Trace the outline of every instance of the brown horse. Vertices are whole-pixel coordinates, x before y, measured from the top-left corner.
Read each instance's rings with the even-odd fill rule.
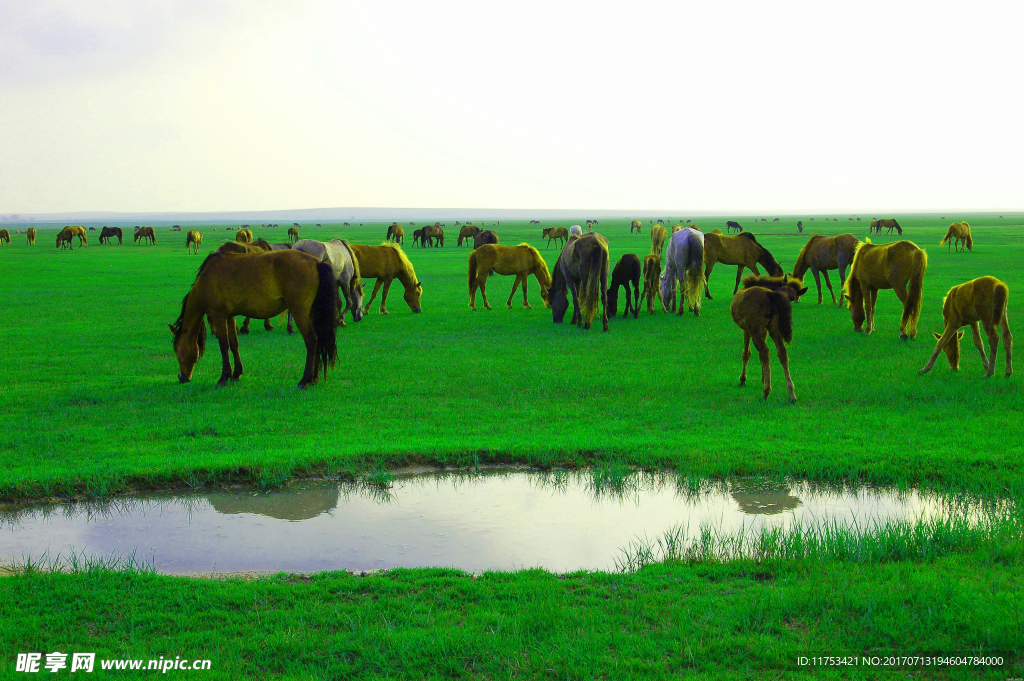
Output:
[[[10,245],[10,234],[9,230],[5,229],[0,229],[0,245]]]
[[[661,261],[658,255],[647,255],[644,259],[643,268],[644,284],[641,299],[646,300],[646,306],[650,314],[654,314],[655,309],[654,301],[659,298],[659,292],[661,272]]]
[[[903,231],[896,219],[879,219],[877,222],[876,230],[879,235],[882,228],[887,228],[887,234],[891,234],[895,230],[901,236]]]
[[[668,234],[664,226],[657,224],[651,227],[651,237],[652,245],[651,254],[659,257],[660,259],[663,254],[664,244]]]
[[[550,228],[544,228],[542,231],[542,238],[548,238],[546,249],[550,246],[552,241],[554,241],[557,247],[563,246],[568,239],[568,232],[567,228],[561,227],[554,227]]]
[[[950,224],[946,234],[943,238],[939,245],[945,245],[948,241],[950,246],[954,247],[957,252],[962,251],[965,246],[968,251],[973,251],[973,240],[970,225],[965,221],[963,222]],[[951,249],[948,245],[947,252]]]
[[[36,238],[37,234],[37,229],[34,227],[29,227],[26,232],[27,236],[28,245],[35,245]]]
[[[222,253],[241,254],[256,254],[266,252],[273,250],[281,250],[274,247],[268,242],[264,238],[260,237],[251,243],[237,242],[224,242],[216,251]],[[249,333],[251,318],[247,316],[243,322],[242,326],[238,329],[238,333],[245,335]],[[274,327],[271,322],[270,318],[263,319],[265,331],[272,331]]]
[[[473,246],[474,250],[485,244],[497,244],[499,241],[497,233],[492,230],[482,230],[474,236]]]
[[[457,241],[457,246],[461,246],[464,242],[468,243],[481,231],[479,227],[467,224],[462,226]]]
[[[792,340],[792,303],[807,291],[798,280],[782,277],[748,276],[743,282],[743,289],[734,295],[731,306],[731,314],[734,321],[744,333],[744,346],[742,356],[742,368],[739,384],[745,386],[747,364],[751,355],[750,346],[751,340],[758,352],[762,368],[763,397],[767,398],[771,391],[769,353],[765,338],[770,336],[774,341],[779,359],[784,371],[790,403],[796,401],[795,388],[789,371],[787,346]]]
[[[251,243],[253,240],[253,234],[251,230],[247,229],[239,229],[236,233],[236,242],[241,243]]]
[[[630,233],[636,232],[637,233],[641,233],[642,226],[642,222],[638,219],[634,219],[631,223],[630,228]]]
[[[824,274],[825,282],[835,304],[842,305],[847,269],[852,263],[859,241],[853,234],[843,234],[829,237],[816,234],[812,236],[799,253],[790,276],[802,281],[808,269],[812,272],[818,290],[819,304],[823,303],[820,273]],[[841,295],[837,303],[828,273],[832,269],[839,269]]]
[[[198,254],[198,249],[202,242],[203,234],[196,230],[188,230],[186,238],[186,247],[189,252],[194,252],[194,254]]]
[[[101,231],[99,239],[99,243],[102,245],[105,243],[110,245],[112,238],[117,238],[119,244],[123,244],[123,232],[121,228],[117,227],[110,227],[104,226]]]
[[[173,337],[173,347],[179,363],[179,382],[188,382],[205,348],[206,334],[205,315],[212,331],[219,341],[222,358],[222,371],[217,386],[223,386],[230,379],[237,379],[244,373],[239,354],[235,316],[240,315],[265,319],[290,311],[305,342],[306,362],[299,388],[316,382],[321,372],[325,375],[328,367],[334,365],[336,354],[335,316],[339,301],[338,288],[330,265],[298,251],[287,250],[247,255],[215,251],[204,260],[188,293],[183,299],[180,316],[170,327]],[[228,351],[233,355],[235,367],[232,372]]]
[[[294,243],[298,241],[300,237],[299,234],[299,230],[294,226],[287,229],[287,236],[289,243]],[[250,236],[251,238],[251,231]]]
[[[927,253],[908,240],[882,245],[875,245],[869,241],[857,247],[849,276],[846,283],[846,295],[849,301],[855,331],[859,331],[867,319],[867,334],[874,331],[874,315],[878,289],[893,289],[904,306],[900,329],[900,337],[905,340],[916,336],[916,328],[921,309],[923,290],[923,281],[927,266]]]
[[[414,313],[419,313],[421,309],[422,284],[417,280],[412,264],[399,246],[385,242],[378,246],[349,244],[356,258],[362,279],[377,279],[369,301],[365,303],[364,311],[368,311],[379,290],[383,287],[380,314],[388,314],[385,306],[389,288],[393,280],[397,278],[404,286],[404,299]]]
[[[522,285],[524,307],[531,308],[527,295],[527,282],[531,274],[535,276],[541,289],[541,296],[546,306],[550,306],[548,291],[551,285],[551,276],[545,261],[536,248],[525,243],[515,246],[508,246],[493,244],[486,244],[472,251],[469,257],[468,273],[469,295],[469,307],[475,311],[475,295],[478,287],[483,298],[485,310],[491,309],[486,296],[486,282],[489,274],[514,275],[515,279],[512,291],[507,301],[507,307],[512,308],[512,300],[518,287]]]
[[[952,370],[958,370],[960,351],[960,340],[965,332],[958,330],[965,326],[970,326],[974,343],[982,358],[986,378],[993,376],[999,340],[995,327],[1001,328],[1005,355],[1005,377],[1012,376],[1012,339],[1007,318],[1008,286],[992,276],[984,276],[951,288],[943,300],[944,333],[932,333],[939,340],[929,361],[920,371],[922,375],[931,370],[940,352],[944,349]],[[990,342],[991,356],[987,357],[978,326],[980,321]]]
[[[727,233],[730,232],[735,231],[739,233],[743,232],[743,229],[739,222],[733,221],[727,221]]]
[[[428,225],[423,228],[423,234],[421,242],[421,245],[424,245],[433,247],[435,238],[437,241],[437,246],[444,247],[444,233],[443,228],[438,224],[433,225]]]
[[[73,241],[72,243],[73,235],[69,230],[65,229],[59,232],[56,237],[56,246],[62,250],[66,248],[73,250]]]
[[[568,304],[567,294],[571,294],[574,308],[572,322],[577,325],[582,324],[584,329],[589,330],[597,311],[598,303],[602,304],[602,324],[604,332],[608,330],[608,309],[607,298],[609,267],[609,257],[607,239],[596,233],[589,233],[581,237],[570,239],[561,252],[556,265],[549,294],[554,323],[562,323]]]
[[[400,244],[404,243],[404,228],[400,225],[396,223],[392,223],[388,228],[386,236],[386,241]]]
[[[80,246],[88,246],[87,231],[84,226],[65,226],[62,231],[70,233],[72,237],[78,237]],[[70,246],[70,239],[69,241],[69,248]]]
[[[767,249],[762,246],[750,232],[743,232],[736,236],[724,236],[719,229],[715,229],[705,235],[704,251],[705,269],[705,296],[709,299],[713,299],[708,286],[711,273],[716,263],[737,265],[737,271],[734,295],[738,289],[744,268],[751,269],[755,276],[761,275],[757,265],[761,264],[770,276],[778,277],[784,274],[781,266]]]
[[[640,282],[642,268],[640,258],[635,254],[630,253],[622,256],[613,268],[607,296],[608,312],[609,317],[615,317],[617,313],[617,299],[620,286],[626,290],[624,318],[628,317],[631,309],[635,320],[639,314]],[[632,285],[632,297],[631,299],[630,285]]]
[[[134,242],[137,243],[141,240],[143,244],[148,240],[155,245],[155,232],[152,226],[143,226],[134,232]]]

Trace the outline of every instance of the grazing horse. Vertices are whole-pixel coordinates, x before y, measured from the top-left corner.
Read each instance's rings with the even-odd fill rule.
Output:
[[[483,230],[475,234],[473,244],[474,250],[486,244],[498,244],[498,237],[497,233],[491,230]]]
[[[819,304],[823,302],[821,282],[819,273],[823,273],[826,285],[835,304],[842,305],[846,278],[846,270],[852,263],[859,241],[853,234],[843,234],[829,237],[816,234],[812,236],[799,253],[790,276],[802,281],[808,269],[812,272],[818,290]],[[827,270],[839,269],[841,296],[837,302]]]
[[[957,252],[962,251],[965,245],[967,250],[973,250],[973,240],[970,225],[965,221],[963,222],[950,224],[946,234],[940,243],[940,246],[949,242],[950,246],[953,246]],[[949,245],[946,250],[949,252]]]
[[[299,231],[295,226],[288,228],[287,233],[287,237],[289,242],[294,244],[300,240]]]
[[[37,229],[34,227],[29,227],[26,232],[27,236],[28,245],[35,245],[36,238],[37,234]]]
[[[564,246],[568,239],[568,230],[563,227],[554,227],[550,228],[544,228],[542,231],[542,238],[548,238],[546,249],[550,246],[552,241],[554,241],[557,247]]]
[[[428,225],[423,228],[423,233],[421,245],[434,246],[434,241],[436,238],[438,246],[444,247],[444,229],[438,224],[434,225]]]
[[[971,327],[974,343],[982,358],[986,378],[993,376],[999,339],[995,328],[1001,328],[1005,355],[1005,377],[1012,376],[1012,339],[1007,318],[1008,286],[992,276],[984,276],[951,288],[943,300],[944,333],[932,333],[938,340],[930,361],[919,371],[922,375],[931,370],[940,352],[944,349],[952,370],[958,370],[960,350],[960,340],[965,332],[958,330],[966,325]],[[987,358],[978,326],[980,321],[989,339],[991,355]]]
[[[567,293],[571,293],[574,309],[572,323],[583,326],[584,330],[589,330],[597,311],[598,303],[602,305],[602,323],[604,332],[608,330],[608,305],[607,301],[609,262],[607,240],[597,232],[575,238],[571,238],[563,248],[556,264],[549,293],[554,323],[562,323],[569,303]]]
[[[155,245],[155,231],[153,227],[147,226],[142,226],[134,232],[134,242],[139,244],[140,240],[144,243],[148,240],[151,244]]]
[[[404,228],[400,225],[396,223],[392,223],[388,228],[386,237],[386,241],[398,244],[404,244]]]
[[[856,331],[860,331],[866,319],[868,334],[875,330],[874,317],[877,293],[881,289],[893,289],[904,306],[900,329],[900,339],[914,338],[922,304],[923,282],[927,266],[927,253],[909,241],[900,241],[878,246],[869,241],[857,247],[846,286],[846,296],[849,300],[852,320]]]
[[[802,220],[797,220],[797,225],[798,233],[802,233],[803,229],[803,224]]]
[[[760,275],[757,265],[762,265],[770,276],[783,276],[782,268],[769,251],[762,246],[750,232],[743,232],[736,236],[726,236],[716,229],[706,235],[704,256],[705,260],[705,294],[708,299],[713,299],[708,284],[714,265],[719,263],[737,266],[737,271],[734,295],[738,289],[744,268],[748,268],[756,275]]]
[[[891,234],[894,229],[895,229],[898,235],[902,235],[903,230],[896,219],[879,219],[877,222],[877,233],[881,233],[881,228],[887,228],[887,234]]]
[[[642,223],[639,219],[635,219],[631,221],[630,229],[630,233],[636,232],[637,233],[641,233]]]
[[[527,295],[527,282],[531,274],[536,277],[541,290],[541,296],[546,306],[550,306],[548,290],[551,286],[551,276],[545,261],[536,248],[525,243],[515,246],[508,246],[493,244],[486,244],[471,252],[468,265],[469,307],[476,311],[475,296],[478,287],[483,298],[485,310],[491,309],[486,296],[486,282],[489,274],[514,275],[515,279],[512,291],[507,301],[507,307],[511,308],[516,289],[522,284],[524,307],[531,308]]]
[[[336,238],[328,242],[304,239],[295,242],[291,249],[310,254],[321,262],[325,262],[330,265],[346,305],[344,310],[339,309],[338,323],[343,327],[345,326],[345,314],[351,309],[355,323],[361,321],[363,314],[363,287],[359,265],[347,241]],[[288,323],[288,332],[292,333],[291,319],[289,314]]]
[[[66,226],[63,231],[67,231],[74,237],[78,237],[80,246],[88,246],[87,231],[84,226]]]
[[[217,250],[216,252],[236,254],[256,254],[266,252],[273,250],[286,250],[273,247],[265,238],[260,237],[251,243],[239,242],[224,242]],[[246,317],[242,325],[237,332],[244,335],[249,333],[251,318]],[[266,331],[272,331],[274,328],[269,317],[264,320],[264,327]]]
[[[675,309],[675,291],[677,280],[682,287],[678,315],[682,316],[687,307],[699,317],[701,302],[701,286],[705,281],[705,235],[699,230],[692,227],[688,227],[675,233],[670,237],[667,250],[665,268],[660,280],[660,293],[663,306],[666,310]]]
[[[457,241],[457,246],[461,246],[464,242],[468,243],[481,231],[480,228],[474,225],[467,224],[462,226]]]
[[[0,245],[10,245],[10,234],[9,230],[5,229],[0,229]]]
[[[236,233],[236,242],[243,243],[251,243],[254,239],[252,231],[248,229],[239,229]]]
[[[612,272],[607,297],[609,318],[616,316],[618,292],[620,286],[626,290],[624,318],[628,317],[632,308],[634,319],[639,315],[640,281],[642,268],[640,258],[635,254],[630,253],[622,256],[616,264]],[[632,285],[632,299],[630,291],[630,285]]]
[[[101,231],[99,238],[99,242],[102,246],[105,243],[109,244],[112,238],[117,238],[119,245],[123,244],[123,232],[121,228],[117,227],[110,227],[104,226]]]
[[[569,227],[569,237],[576,236],[582,236],[583,234],[582,227],[579,225],[573,225]]]
[[[380,314],[388,315],[385,305],[391,282],[397,278],[404,286],[404,299],[414,313],[419,313],[421,309],[422,284],[417,280],[412,264],[399,246],[387,242],[377,246],[350,244],[350,248],[354,254],[362,279],[377,279],[369,301],[364,304],[364,313],[368,311],[379,290],[383,287],[380,308]]]
[[[198,249],[202,242],[203,234],[196,230],[188,230],[186,237],[186,247],[189,252],[194,252],[194,254],[198,254]]]
[[[664,226],[658,224],[651,226],[651,237],[652,245],[651,254],[661,257],[663,253],[665,243],[667,236],[667,232]]]
[[[874,234],[880,234],[880,228],[877,219],[872,219],[869,224],[869,235]]]
[[[175,322],[169,325],[173,336],[173,347],[179,363],[179,382],[190,381],[195,365],[204,353],[206,337],[205,315],[212,331],[219,341],[222,358],[222,371],[217,386],[223,386],[230,379],[237,379],[244,373],[239,354],[235,315],[267,319],[289,310],[305,342],[306,360],[300,388],[316,382],[321,372],[325,375],[328,367],[334,365],[336,354],[335,314],[339,303],[338,290],[331,267],[304,253],[289,250],[254,254],[240,254],[216,251],[207,256],[200,267],[195,280],[182,302],[181,313]],[[229,350],[233,356],[235,367],[232,372]]]
[[[738,222],[734,221],[727,221],[727,233],[735,230],[738,234],[739,233],[743,232],[743,228]]]
[[[655,255],[648,255],[644,257],[643,269],[644,283],[641,298],[646,300],[646,306],[650,314],[653,314],[655,310],[654,302],[658,294],[661,271],[661,260],[659,256]]]
[[[413,231],[413,244],[414,248],[418,243],[422,247],[424,247],[424,229],[420,228]]]
[[[63,250],[66,248],[73,250],[73,234],[69,229],[65,228],[58,233],[56,237],[56,246]]]
[[[807,291],[798,280],[782,277],[755,276],[744,278],[743,289],[734,295],[731,306],[731,317],[744,333],[744,346],[742,356],[742,369],[739,383],[741,387],[745,385],[747,364],[751,355],[750,344],[752,340],[758,352],[762,368],[763,397],[767,398],[771,392],[769,352],[765,339],[770,336],[775,343],[779,360],[783,368],[790,402],[796,402],[795,388],[789,371],[787,346],[792,340],[792,301],[796,300]]]

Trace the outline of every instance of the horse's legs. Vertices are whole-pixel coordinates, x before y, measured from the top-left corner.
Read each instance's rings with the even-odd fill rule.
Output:
[[[237,332],[243,335],[247,335],[249,332],[250,318],[246,317],[241,328]]]
[[[522,279],[521,275],[517,274],[515,278],[513,288],[507,301],[507,306],[510,310],[512,306],[512,300],[519,286]],[[524,293],[525,295],[525,281],[523,284]]]
[[[978,348],[985,366],[985,377],[988,378],[992,376],[994,372],[994,367],[998,349],[999,338],[996,332],[995,326],[989,322],[985,326],[985,332],[989,339],[991,354],[991,358],[986,357],[984,345],[980,335],[978,322],[971,323],[972,334],[975,344]]]
[[[243,366],[240,357],[235,316],[227,317],[226,330],[229,344],[235,364],[235,368],[231,378],[235,380],[239,379],[243,372]]]
[[[311,321],[306,311],[296,310],[294,316],[296,326],[303,337],[307,353],[303,376],[298,385],[300,389],[316,382],[319,371],[319,364],[316,351],[317,345],[317,338],[312,327]]]
[[[812,268],[812,274],[814,278],[817,288],[819,299],[819,305],[822,304],[823,300],[821,282],[819,274],[819,270],[816,268]],[[834,301],[834,295],[833,298]]]
[[[839,270],[840,284],[841,291],[839,299],[839,306],[842,306],[844,297],[846,297],[845,292],[846,270],[847,264],[840,264]]]
[[[744,345],[742,355],[742,369],[739,384],[742,388],[745,385],[746,377],[747,364],[751,355],[750,349],[751,335],[744,329]]]
[[[783,368],[789,397],[790,404],[796,402],[795,388],[790,374],[788,362],[788,354],[786,346],[777,328],[771,335],[777,349],[778,357]]]
[[[765,331],[759,331],[752,338],[754,345],[758,352],[762,368],[763,397],[767,398],[771,392],[770,369],[770,354],[764,338]]]
[[[370,307],[378,292],[382,285],[382,279],[378,278],[375,282],[374,288],[368,301],[364,303],[364,314],[369,312]]]
[[[476,311],[475,296],[476,298],[476,291],[479,286],[477,280],[477,276],[475,272],[469,286],[469,297],[470,299],[469,306],[471,310]]]
[[[739,265],[737,269],[736,281],[734,289],[734,296],[738,290],[744,267],[743,265]]]
[[[902,284],[894,286],[893,289],[904,308],[904,312],[901,318],[900,331],[900,338],[907,341],[908,337],[905,332],[906,320],[906,307],[908,296],[906,285],[906,281]]]
[[[389,314],[385,308],[388,293],[390,286],[393,280],[388,278],[384,283],[382,289],[381,295],[382,297],[380,307],[380,312],[383,316]]]
[[[271,331],[275,328],[272,324],[270,319],[268,318],[269,319],[264,319],[264,327],[265,331]]]
[[[714,266],[715,262],[710,262],[705,265],[705,295],[707,299],[714,299],[710,293],[709,288],[709,280],[710,274]]]
[[[352,290],[351,283],[347,281],[339,281],[340,296],[339,299],[339,306],[340,310],[338,319],[340,327],[346,327],[345,319],[345,315],[348,310],[351,309],[350,302],[352,298]]]
[[[231,366],[229,358],[229,341],[227,331],[227,320],[222,317],[211,317],[209,320],[212,331],[218,340],[222,357],[222,372],[217,384],[218,387],[225,385],[231,376]]]
[[[606,276],[602,277],[601,288],[601,295],[602,317],[603,331],[607,332],[609,330],[608,321],[607,295],[608,291],[608,281]],[[629,290],[627,284],[626,291],[627,304],[628,304]]]
[[[875,302],[877,297],[877,289],[870,288],[865,291],[864,299],[864,303],[866,315],[866,326],[865,333],[869,334],[873,333],[875,329],[874,324]]]
[[[834,304],[837,304],[836,298],[831,284],[829,275],[827,270],[822,270],[821,272],[824,277],[826,285],[832,297]],[[819,304],[822,302],[821,297],[820,285],[819,288]],[[840,295],[842,296],[842,291]]]
[[[486,294],[486,283],[488,275],[488,271],[478,277],[478,287],[484,303],[484,308],[487,310],[491,310],[492,308],[489,304]]]
[[[522,281],[523,303],[525,308],[532,309],[531,305],[529,304],[527,292],[528,284],[529,274],[523,275]]]
[[[1012,365],[1011,361],[1012,351],[1012,336],[1009,329],[1006,310],[1004,310],[1001,322],[1002,337],[1003,341],[1006,362],[1005,377],[1010,377],[1012,374]],[[995,354],[993,350],[993,355]]]
[[[574,282],[569,286],[573,301],[574,313],[573,311],[572,323],[576,325],[581,325],[583,321],[582,315],[580,309],[578,285]]]

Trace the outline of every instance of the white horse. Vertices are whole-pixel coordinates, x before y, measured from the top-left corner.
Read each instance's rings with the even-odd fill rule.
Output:
[[[669,238],[664,271],[661,278],[660,291],[663,307],[667,312],[675,309],[675,292],[677,280],[682,287],[682,298],[678,310],[679,316],[684,313],[685,307],[689,307],[699,317],[704,278],[704,233],[691,227],[687,227],[673,233]]]
[[[583,234],[581,225],[572,225],[569,229],[569,234],[570,238],[574,236],[579,237]]]

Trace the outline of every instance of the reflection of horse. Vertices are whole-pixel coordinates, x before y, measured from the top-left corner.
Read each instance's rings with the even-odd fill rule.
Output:
[[[335,238],[328,242],[304,239],[295,242],[291,249],[307,253],[331,266],[346,305],[344,310],[340,310],[339,320],[340,326],[345,326],[345,314],[351,309],[354,321],[358,322],[362,319],[363,287],[358,263],[347,241]],[[288,333],[293,332],[290,315],[288,322]]]
[[[846,283],[846,295],[849,300],[852,320],[856,331],[860,331],[866,319],[868,334],[875,330],[874,323],[875,303],[879,289],[893,289],[904,306],[900,329],[900,337],[905,340],[916,336],[916,328],[921,309],[924,278],[927,266],[927,256],[925,251],[909,241],[900,241],[877,246],[869,241],[857,247],[849,276]]]
[[[801,500],[792,495],[788,485],[782,484],[777,486],[767,482],[763,483],[747,482],[731,482],[730,491],[732,497],[738,504],[741,511],[747,514],[766,515],[772,515],[795,509],[801,505]]]
[[[655,310],[654,302],[658,295],[661,271],[660,258],[656,255],[648,255],[644,257],[643,269],[644,283],[641,298],[646,301],[646,306],[650,314],[653,314]]]
[[[736,236],[726,236],[716,229],[707,234],[704,241],[705,277],[705,295],[712,300],[708,283],[715,264],[737,265],[737,272],[734,293],[738,290],[744,268],[748,268],[756,275],[760,274],[757,265],[762,265],[770,276],[781,276],[783,272],[781,267],[769,251],[761,245],[751,233],[743,232]]]
[[[188,251],[198,255],[198,249],[202,242],[203,234],[196,230],[188,230],[186,238],[186,246]]]
[[[541,296],[546,306],[549,304],[548,290],[551,285],[551,277],[546,263],[535,247],[522,243],[517,246],[506,246],[494,244],[487,244],[473,250],[469,256],[468,273],[470,308],[476,311],[475,300],[476,291],[479,287],[485,309],[492,309],[487,300],[486,293],[486,282],[490,273],[516,276],[513,287],[506,306],[510,308],[517,288],[522,285],[524,307],[531,308],[527,296],[527,282],[531,274],[535,276],[541,289]]]
[[[112,238],[117,238],[119,245],[123,243],[123,232],[121,228],[117,227],[110,227],[104,226],[101,231],[99,238],[99,242],[102,246],[105,243],[109,244]]]
[[[481,231],[479,227],[467,224],[462,226],[457,240],[457,246],[461,246],[464,242],[469,243]]]
[[[35,245],[35,242],[37,234],[37,229],[34,227],[29,227],[26,232],[27,235],[28,245]]]
[[[970,325],[974,343],[980,353],[985,369],[985,378],[993,375],[999,340],[996,330],[998,326],[1002,332],[1005,356],[1005,376],[1010,377],[1012,373],[1012,337],[1008,325],[1007,314],[1008,288],[1006,284],[991,276],[985,276],[951,288],[943,301],[944,332],[932,334],[939,340],[927,365],[918,372],[924,374],[931,370],[939,353],[944,349],[951,368],[958,371],[960,341],[964,333],[960,328]],[[978,326],[980,321],[990,341],[991,357],[987,358]]]
[[[188,382],[205,349],[206,333],[205,316],[212,331],[219,341],[222,358],[222,370],[218,385],[240,377],[243,371],[239,354],[235,315],[241,315],[261,319],[271,318],[286,310],[290,310],[306,345],[306,361],[300,389],[315,382],[321,372],[326,373],[328,366],[333,366],[336,356],[335,314],[339,304],[337,287],[331,267],[304,253],[288,250],[254,254],[212,253],[204,260],[190,289],[184,298],[180,315],[170,327],[173,337],[173,345],[179,364],[179,382]],[[235,369],[232,373],[229,351],[233,354]]]
[[[796,260],[791,276],[802,280],[809,268],[813,275],[818,289],[819,305],[823,302],[821,283],[819,273],[823,273],[826,285],[833,299],[833,303],[841,305],[843,299],[847,268],[852,262],[859,240],[851,234],[842,234],[834,236],[813,235],[801,250]],[[841,293],[838,304],[827,272],[831,269],[839,269]]]
[[[554,241],[557,247],[563,246],[568,239],[568,230],[563,227],[554,227],[550,228],[544,228],[542,231],[542,238],[548,238],[546,249],[550,246],[552,241]]]
[[[630,229],[630,233],[636,232],[637,233],[641,233],[642,223],[639,219],[634,219],[631,223]]]
[[[355,255],[362,279],[377,279],[369,301],[364,304],[364,312],[368,311],[379,290],[383,287],[380,314],[388,314],[385,306],[389,288],[393,280],[397,278],[404,286],[404,299],[414,313],[419,313],[421,309],[422,284],[417,280],[412,264],[399,246],[386,243],[376,246],[350,244],[350,247]]]
[[[562,323],[568,304],[567,293],[571,293],[574,307],[572,324],[583,324],[584,329],[589,329],[596,314],[598,303],[602,305],[602,323],[604,332],[608,330],[608,313],[607,298],[609,263],[607,240],[597,233],[590,233],[584,236],[570,239],[560,253],[552,279],[550,297],[554,323]]]
[[[744,288],[734,296],[731,306],[731,316],[744,335],[744,346],[742,354],[742,368],[739,385],[745,385],[747,364],[751,354],[749,349],[751,340],[758,352],[762,370],[763,397],[767,398],[771,392],[769,352],[765,339],[770,336],[775,343],[780,363],[783,368],[790,402],[796,402],[795,390],[790,374],[786,347],[792,340],[792,313],[791,302],[797,299],[807,291],[798,280],[782,277],[748,276],[744,281]]]
[[[311,485],[307,486],[290,486],[272,492],[253,494],[236,494],[228,492],[212,492],[204,495],[215,511],[224,515],[243,514],[256,514],[282,520],[297,521],[315,518],[336,508],[340,497],[340,489],[335,485]]]
[[[673,233],[669,239],[665,262],[665,267],[661,278],[660,289],[662,304],[666,310],[675,309],[675,293],[677,280],[681,286],[682,299],[677,313],[682,316],[687,307],[696,315],[700,315],[701,290],[705,275],[705,235],[697,229],[687,227],[677,232]]]
[[[618,290],[620,286],[626,290],[624,318],[628,316],[631,310],[635,319],[639,314],[640,282],[642,266],[639,257],[635,254],[630,253],[622,256],[616,264],[612,271],[607,298],[608,302],[609,318],[617,315],[617,306]],[[631,299],[630,285],[632,285],[632,297]]]
[[[970,225],[965,221],[951,224],[939,245],[945,245],[948,241],[951,246],[955,247],[956,252],[962,251],[965,245],[967,250],[973,251],[973,240]],[[949,252],[949,246],[946,251]]]

